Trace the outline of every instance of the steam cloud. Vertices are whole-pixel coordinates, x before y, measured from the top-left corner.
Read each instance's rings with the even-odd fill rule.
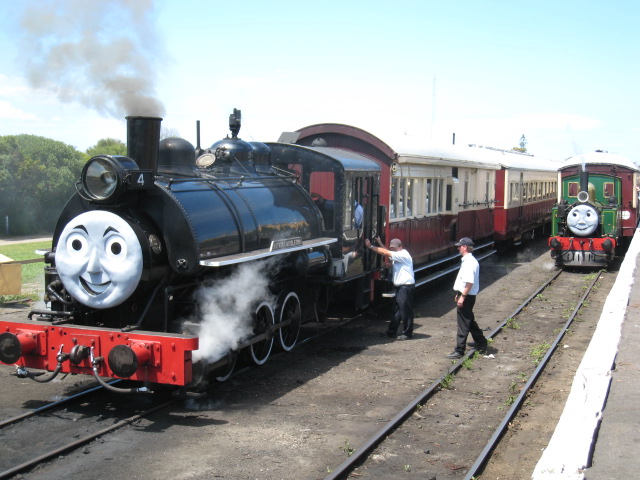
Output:
[[[264,261],[264,262],[243,264],[228,277],[217,281],[213,284],[202,287],[196,291],[196,297],[201,313],[199,340],[199,350],[193,352],[194,361],[202,360],[212,363],[221,358],[227,351],[235,349],[241,340],[252,333],[252,316],[259,301],[273,300],[269,290],[269,273],[274,267],[274,262]]]
[[[152,67],[164,56],[156,35],[153,0],[48,0],[27,2],[20,19],[21,49],[21,62],[25,65],[27,78],[32,87],[43,88],[55,92],[62,101],[69,102],[74,101],[105,114],[121,119],[123,115],[164,116],[164,106],[155,96],[155,82],[158,76]]]

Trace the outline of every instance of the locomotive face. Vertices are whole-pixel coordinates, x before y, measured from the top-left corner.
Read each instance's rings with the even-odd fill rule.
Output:
[[[569,228],[575,235],[582,236],[587,236],[592,234],[596,230],[599,221],[598,214],[594,207],[586,204],[580,204],[571,209],[567,216],[567,224]]]
[[[77,216],[66,225],[58,241],[55,257],[58,273],[66,290],[81,303],[94,308],[103,309],[118,305],[127,299],[135,290],[140,280],[143,267],[142,249],[135,233],[127,222],[113,213],[104,211],[90,211]]]

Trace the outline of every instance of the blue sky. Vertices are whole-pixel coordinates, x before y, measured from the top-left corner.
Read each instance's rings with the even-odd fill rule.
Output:
[[[333,122],[355,125],[376,135],[394,147],[405,134],[427,144],[451,143],[454,132],[457,143],[512,148],[525,134],[529,152],[558,160],[602,148],[640,162],[640,33],[640,6],[639,2],[565,1],[405,1],[351,0],[315,2],[281,1],[112,0],[108,2],[79,0],[0,0],[0,42],[0,135],[27,133],[53,138],[84,150],[106,136],[126,140],[124,116],[149,112],[122,105],[95,79],[105,73],[138,70],[144,80],[144,91],[163,105],[163,125],[195,143],[195,120],[201,120],[203,146],[209,145],[228,134],[228,117],[234,107],[242,110],[243,126],[239,136],[247,140],[276,141],[282,131],[292,131],[314,123]],[[132,39],[125,67],[110,62],[111,49],[128,38]],[[75,43],[73,62],[51,49]],[[25,12],[30,24],[21,23]]]

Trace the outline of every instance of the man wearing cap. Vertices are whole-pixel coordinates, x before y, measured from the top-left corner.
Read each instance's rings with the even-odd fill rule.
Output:
[[[487,347],[487,341],[477,323],[473,311],[476,300],[476,296],[479,291],[479,266],[478,262],[472,254],[474,247],[473,241],[468,237],[463,237],[456,244],[462,257],[460,268],[453,288],[456,294],[455,299],[457,307],[457,344],[455,350],[451,353],[447,355],[447,358],[458,359],[464,355],[468,335],[471,334],[475,343],[473,345],[480,351],[485,351]]]
[[[414,322],[413,303],[415,285],[415,281],[412,258],[408,251],[404,249],[402,243],[399,239],[395,238],[390,241],[389,249],[385,248],[379,237],[374,237],[379,246],[373,246],[369,240],[365,238],[365,245],[376,253],[387,257],[392,261],[393,278],[393,282],[396,289],[394,300],[394,313],[385,336],[390,338],[396,335],[401,320],[403,324],[403,333],[396,339],[403,340],[412,339]]]

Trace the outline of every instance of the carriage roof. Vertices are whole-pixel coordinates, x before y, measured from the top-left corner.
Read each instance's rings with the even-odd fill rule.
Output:
[[[417,137],[405,135],[383,141],[378,137],[362,129],[344,124],[325,123],[312,125],[293,132],[282,132],[279,142],[296,143],[304,139],[309,144],[314,139],[327,137],[339,138],[334,144],[340,148],[352,149],[391,162],[468,167],[498,170],[503,169],[518,169],[556,172],[560,163],[531,155],[508,150],[503,150],[487,147],[435,144],[424,137]]]
[[[399,163],[434,163],[441,164],[456,163],[465,166],[498,170],[503,169],[514,169],[544,171],[557,171],[560,163],[548,159],[514,151],[471,145],[438,145],[421,146],[404,143],[397,150]]]
[[[628,158],[618,154],[603,152],[591,152],[571,157],[561,164],[559,168],[561,170],[570,167],[582,165],[614,165],[626,168],[630,170],[638,172],[640,168]]]

